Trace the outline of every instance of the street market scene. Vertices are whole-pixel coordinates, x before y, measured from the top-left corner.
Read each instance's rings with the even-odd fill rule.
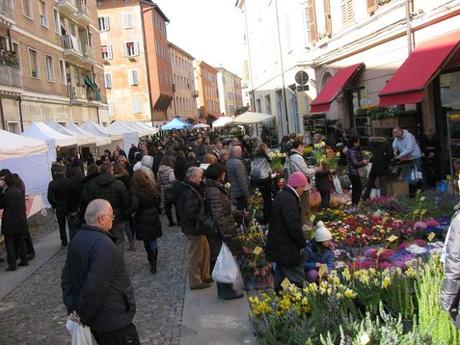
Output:
[[[157,0],[0,0],[0,345],[377,345],[460,345],[460,0]]]

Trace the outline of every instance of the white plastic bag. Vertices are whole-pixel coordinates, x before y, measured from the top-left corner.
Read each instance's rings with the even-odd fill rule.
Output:
[[[334,188],[337,194],[342,194],[343,191],[342,188],[340,181],[338,177],[334,175],[332,179],[333,181]]]
[[[378,198],[380,198],[381,195],[380,190],[381,189],[372,188],[370,194],[370,199],[372,200]]]
[[[98,345],[92,334],[89,327],[80,324],[72,320],[68,319],[66,325],[67,330],[68,330],[72,338],[71,345]]]
[[[213,270],[212,274],[212,278],[217,282],[232,284],[235,283],[238,277],[238,273],[239,271],[238,266],[231,252],[225,243],[223,243]]]

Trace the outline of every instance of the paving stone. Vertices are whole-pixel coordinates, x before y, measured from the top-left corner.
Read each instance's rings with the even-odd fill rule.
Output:
[[[138,330],[142,344],[174,345],[180,342],[186,271],[186,239],[178,227],[169,228],[164,221],[163,237],[159,239],[159,253],[158,272],[155,276],[150,273],[144,247],[142,242],[137,242],[137,252],[125,251],[125,258],[134,287],[137,305],[137,310],[134,322]],[[44,265],[9,294],[0,301],[0,329],[5,330],[0,333],[0,345],[70,345],[70,338],[65,328],[66,311],[62,301],[62,294],[60,284],[60,278],[66,255],[66,250],[62,249]],[[39,228],[48,228],[48,231],[55,231],[56,224],[51,217],[47,218]],[[41,229],[38,236],[42,238],[47,229]]]

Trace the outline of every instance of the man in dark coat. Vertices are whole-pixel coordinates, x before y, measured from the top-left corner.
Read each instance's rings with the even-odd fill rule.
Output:
[[[0,178],[0,188],[4,189],[0,196],[0,209],[3,209],[1,229],[2,234],[4,235],[8,266],[5,271],[15,271],[17,268],[15,248],[17,249],[21,260],[18,266],[27,266],[28,262],[24,238],[27,232],[27,224],[26,213],[25,196],[23,192],[15,186],[16,180],[14,176],[10,174]]]
[[[176,160],[174,166],[174,173],[177,181],[179,181],[179,182],[184,180],[186,176],[186,172],[188,168],[194,165],[192,161],[188,160],[185,156],[185,154],[183,151],[179,151],[177,154]]]
[[[440,147],[439,142],[435,136],[432,129],[427,129],[421,141],[421,149],[424,155],[423,163],[424,176],[426,185],[433,188],[436,186],[437,178],[439,174],[440,169],[439,168]]]
[[[101,165],[100,171],[102,173],[84,186],[82,195],[83,203],[86,204],[95,199],[103,199],[109,201],[113,209],[115,217],[113,223],[113,227],[111,231],[112,235],[118,238],[117,243],[123,250],[124,236],[124,221],[129,214],[130,210],[130,206],[129,193],[124,184],[113,176],[113,167],[112,163],[106,162]]]
[[[363,199],[365,200],[369,198],[372,188],[375,188],[375,183],[378,177],[381,196],[386,196],[386,191],[387,179],[390,161],[392,160],[393,154],[392,149],[385,138],[381,137],[371,137],[369,143],[369,149],[372,154],[370,161],[372,165],[367,186]]]
[[[134,293],[123,256],[114,243],[118,239],[110,233],[114,216],[112,208],[106,200],[97,199],[90,202],[86,210],[85,215],[86,225],[76,234],[70,244],[65,265],[63,270],[61,283],[63,294],[63,300],[70,318],[74,320],[78,318],[83,325],[89,326],[96,340],[99,345],[140,345],[139,339],[136,328],[132,322],[136,309]]]
[[[275,271],[274,284],[275,292],[281,291],[281,284],[287,278],[290,282],[301,288],[304,280],[304,274],[302,252],[306,244],[306,239],[302,231],[301,210],[299,202],[305,187],[308,183],[307,179],[303,173],[299,172],[295,172],[289,176],[286,188],[279,192],[275,198],[269,228],[266,248],[268,259],[276,264]]]
[[[189,285],[192,290],[199,289],[210,288],[212,280],[210,274],[210,247],[206,236],[197,227],[198,216],[203,205],[203,199],[199,190],[203,179],[203,170],[197,167],[190,167],[187,171],[186,176],[186,180],[179,184],[179,188],[178,195],[180,195],[177,205],[180,215],[182,232],[186,235],[189,243],[188,254],[188,269]]]
[[[66,231],[66,218],[68,211],[68,187],[69,181],[65,175],[66,171],[65,167],[59,165],[55,167],[55,172],[54,179],[49,183],[48,188],[47,199],[51,206],[55,211],[60,233],[61,243],[63,247],[67,246],[68,242]]]

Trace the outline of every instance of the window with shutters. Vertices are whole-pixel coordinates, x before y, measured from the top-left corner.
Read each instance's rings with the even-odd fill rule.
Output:
[[[47,55],[45,55],[45,64],[46,70],[47,80],[51,82],[54,81],[54,66],[53,59],[51,56]]]
[[[373,14],[377,9],[378,5],[377,0],[367,0],[367,9],[369,14]]]
[[[112,46],[110,45],[101,45],[102,54],[102,58],[105,60],[113,59],[112,58]]]
[[[341,1],[342,23],[345,28],[354,24],[353,1],[354,0],[341,0]]]
[[[136,98],[134,99],[133,100],[133,112],[136,113],[141,113],[142,111],[142,107],[141,100],[140,98]]]
[[[39,68],[38,55],[37,51],[31,48],[29,48],[29,61],[30,65],[31,77],[35,79],[39,79],[40,77]]]
[[[134,86],[139,85],[139,74],[138,70],[130,70],[128,74],[129,78],[129,85]]]
[[[306,12],[306,16],[307,30],[310,44],[311,43],[315,43],[318,39],[318,33],[317,29],[316,16],[315,1],[313,0],[308,0],[307,5]]]
[[[99,30],[102,32],[111,30],[110,29],[110,20],[108,16],[98,17],[99,26]]]
[[[61,82],[63,85],[67,85],[67,79],[66,68],[65,61],[60,59],[59,61],[60,73],[61,78]]]
[[[137,42],[126,42],[124,46],[125,56],[130,57],[136,56],[139,55],[139,43]]]
[[[124,14],[123,13],[123,18],[124,28],[127,29],[132,28],[134,27],[133,22],[132,14],[128,13]]]
[[[39,1],[39,10],[40,24],[45,27],[48,27],[48,16],[46,4],[44,1]]]
[[[104,73],[104,78],[105,88],[107,89],[111,89],[112,87],[112,77],[111,73]]]

